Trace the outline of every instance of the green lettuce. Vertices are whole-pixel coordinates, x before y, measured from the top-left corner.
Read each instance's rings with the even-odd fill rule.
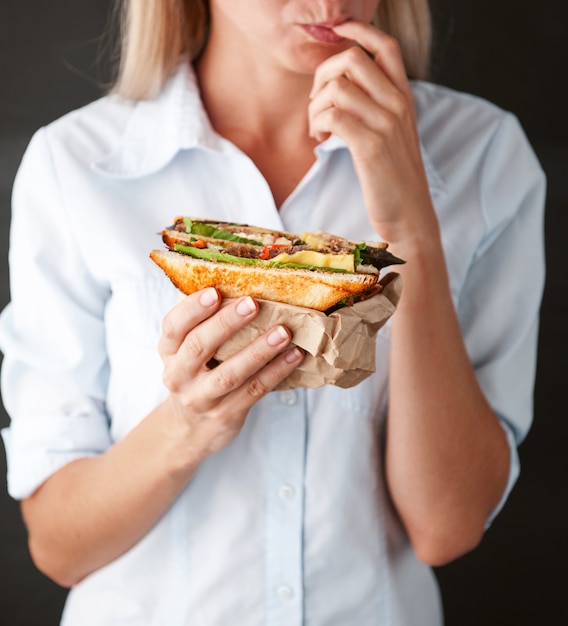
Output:
[[[195,223],[191,221],[191,218],[184,218],[184,223],[187,234],[192,234],[241,243],[251,244],[258,246],[262,246],[263,244],[257,241],[237,236],[230,232],[217,228],[213,225],[199,222]]]
[[[283,263],[267,260],[252,258],[237,257],[218,250],[214,250],[206,248],[199,248],[178,244],[174,244],[175,251],[197,258],[214,261],[236,264],[266,267],[317,270],[322,270],[340,273],[350,273],[345,270],[325,267],[327,268],[287,262]]]

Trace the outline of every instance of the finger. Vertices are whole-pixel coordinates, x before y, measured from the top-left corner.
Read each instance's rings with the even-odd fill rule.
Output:
[[[324,137],[330,134],[336,135],[345,141],[351,148],[352,156],[357,163],[360,159],[371,160],[376,164],[378,156],[377,151],[380,145],[385,145],[385,140],[381,141],[382,133],[370,132],[370,129],[357,118],[338,107],[331,107],[324,110],[313,119],[310,126],[312,137],[319,141]]]
[[[399,44],[397,40],[384,32],[367,23],[352,20],[333,27],[334,32],[343,37],[353,40],[372,55],[375,61],[383,70],[392,82],[404,93],[411,92]]]
[[[219,293],[213,288],[208,288],[184,297],[164,318],[162,324],[162,332],[158,344],[158,352],[164,358],[176,354],[189,332],[199,324],[212,315],[219,307],[221,300]]]
[[[271,391],[281,382],[291,374],[302,362],[305,355],[304,351],[295,346],[276,357],[268,364],[248,379],[231,397],[231,402],[242,410],[247,410],[262,397]]]
[[[273,328],[237,353],[213,369],[208,375],[203,377],[202,387],[205,395],[210,399],[218,399],[240,387],[252,376],[264,367],[271,361],[290,343],[291,337],[290,331],[283,326],[279,325]]]
[[[367,54],[360,48],[354,45],[339,53],[330,57],[319,65],[315,72],[313,84],[310,95],[312,99],[329,82],[338,77],[343,75],[356,84],[362,89],[370,93],[374,83],[378,81],[384,89],[390,84],[390,89],[395,88],[387,77]]]
[[[309,110],[310,135],[316,137],[323,132],[333,132],[334,129],[325,127],[323,121],[327,116],[321,117],[328,109],[336,108],[358,120],[368,128],[374,130],[380,130],[380,117],[385,113],[383,109],[355,84],[343,76],[339,76],[326,84],[310,103]]]
[[[211,359],[221,345],[225,343],[256,316],[259,310],[257,302],[249,296],[245,296],[226,306],[217,311],[214,315],[206,319],[187,334],[177,352],[176,360],[181,360],[187,375],[193,375]]]
[[[376,151],[378,146],[401,142],[405,144],[413,142],[415,138],[414,124],[408,125],[406,121],[414,118],[407,116],[408,110],[402,106],[396,111],[391,111],[373,101],[363,92],[344,77],[340,77],[330,82],[312,101],[309,108],[309,131],[311,136],[320,141],[332,133],[342,138],[349,146],[354,157],[358,154],[379,157]]]
[[[396,114],[404,113],[407,108],[408,97],[401,92],[378,66],[358,47],[352,47],[347,50],[332,57],[320,65],[316,71],[311,97],[312,100],[318,97],[331,84],[335,83],[339,77],[343,77],[356,86],[373,101],[390,111]]]
[[[240,299],[219,310],[216,314],[205,320],[188,332],[177,351],[173,354],[163,357],[164,362],[163,381],[167,388],[172,392],[179,393],[187,386],[188,381],[195,380],[200,373],[204,373],[207,369],[207,365],[220,346],[254,318],[258,312],[258,304],[251,298],[247,296]]]

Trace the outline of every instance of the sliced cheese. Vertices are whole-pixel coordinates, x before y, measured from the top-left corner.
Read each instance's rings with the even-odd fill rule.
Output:
[[[295,263],[310,266],[346,270],[344,271],[355,272],[354,261],[354,256],[351,254],[329,254],[308,250],[303,250],[292,254],[282,253],[270,260],[281,263]]]
[[[302,240],[306,242],[310,247],[315,248],[323,248],[325,249],[328,243],[324,238],[313,232],[303,232],[301,236]]]

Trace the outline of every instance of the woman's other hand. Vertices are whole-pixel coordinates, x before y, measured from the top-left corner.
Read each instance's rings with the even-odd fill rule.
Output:
[[[321,142],[331,133],[342,138],[349,147],[363,191],[371,222],[376,232],[400,251],[400,243],[436,233],[438,228],[422,160],[416,122],[414,101],[397,41],[372,25],[355,21],[348,21],[332,29],[340,36],[353,40],[353,46],[323,62],[318,68],[315,74],[309,109],[310,134]]]
[[[390,495],[420,559],[432,565],[445,564],[475,547],[483,535],[487,519],[503,493],[507,478],[510,450],[497,417],[481,391],[467,353],[451,295],[439,229],[422,160],[413,98],[397,41],[369,24],[352,21],[334,27],[334,31],[357,44],[323,62],[316,71],[309,112],[311,134],[321,141],[331,132],[342,138],[350,149],[372,226],[407,263],[399,269],[404,279],[403,293],[392,323],[388,422],[386,446],[386,474]]]

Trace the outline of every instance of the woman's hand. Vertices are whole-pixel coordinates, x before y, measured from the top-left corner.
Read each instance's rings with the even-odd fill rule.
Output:
[[[393,245],[437,232],[437,222],[432,205],[422,160],[416,124],[414,102],[397,41],[371,25],[354,21],[350,21],[334,27],[336,34],[354,41],[354,46],[324,61],[316,71],[309,109],[310,135],[321,141],[332,133],[342,138],[349,147],[363,191],[371,222],[376,232]]]
[[[358,44],[326,60],[316,71],[309,113],[311,134],[320,141],[332,132],[342,138],[349,146],[373,227],[408,263],[399,269],[404,281],[402,296],[392,323],[388,421],[386,445],[386,476],[390,495],[419,557],[432,565],[441,565],[472,549],[482,537],[486,520],[502,494],[507,480],[509,450],[503,430],[481,391],[467,353],[451,296],[439,230],[421,157],[413,99],[397,42],[372,26],[353,21],[333,28],[336,33]]]
[[[187,484],[204,458],[227,445],[236,437],[252,404],[273,388],[301,362],[303,354],[298,348],[287,349],[291,334],[283,327],[274,328],[218,367],[211,369],[206,366],[219,346],[254,318],[259,307],[251,298],[245,297],[220,309],[220,298],[215,289],[207,289],[187,297],[169,312],[164,321],[158,349],[165,363],[164,378],[171,394],[123,438],[114,443],[105,453],[72,461],[53,474],[35,493],[21,504],[29,535],[29,545],[36,567],[62,586],[72,586],[89,574],[121,555],[145,536]]]
[[[213,368],[207,366],[218,348],[254,318],[258,312],[258,305],[251,297],[244,297],[220,309],[221,300],[217,291],[211,288],[188,296],[165,316],[159,347],[159,352],[164,362],[164,381],[170,392],[167,402],[174,429],[181,432],[193,454],[187,456],[198,461],[230,444],[238,434],[252,405],[273,388],[297,367],[302,359],[303,353],[297,347],[284,351],[290,342],[290,333],[284,326],[276,326],[229,359]]]

